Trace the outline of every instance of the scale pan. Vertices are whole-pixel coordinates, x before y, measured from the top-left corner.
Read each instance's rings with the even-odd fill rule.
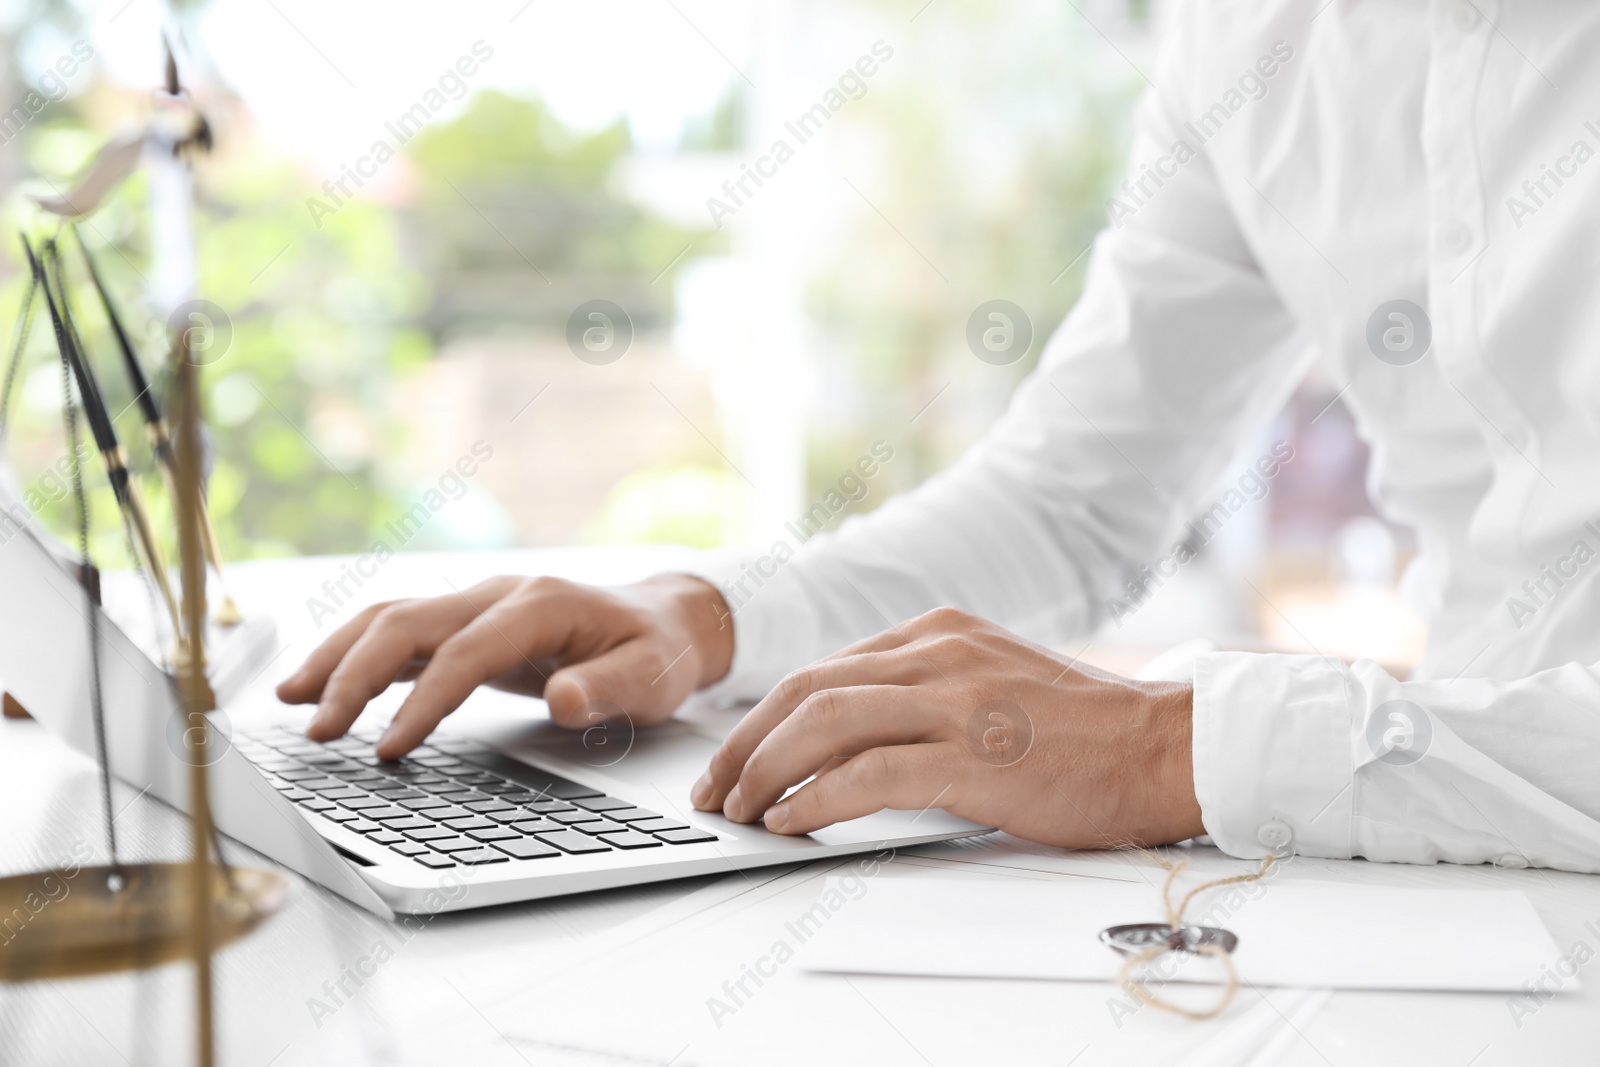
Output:
[[[191,864],[186,862],[146,863],[35,872],[0,879],[0,981],[11,982],[84,976],[152,967],[192,956],[193,913],[190,904]],[[214,918],[211,937],[213,951],[240,938],[274,914],[286,900],[289,881],[277,871],[235,867],[232,886],[222,871],[212,866]],[[117,873],[125,880],[120,890],[112,892],[110,880]]]

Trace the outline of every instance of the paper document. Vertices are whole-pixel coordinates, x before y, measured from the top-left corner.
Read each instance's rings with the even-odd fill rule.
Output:
[[[1562,955],[1522,891],[1439,891],[1311,882],[1232,887],[1196,899],[1185,921],[1226,928],[1239,937],[1233,960],[1242,983],[1317,988],[1516,992],[1560,965]],[[1124,959],[1100,941],[1101,930],[1116,925],[1162,921],[1158,888],[1084,881],[1070,885],[984,878],[880,879],[864,898],[834,918],[818,936],[803,964],[812,971],[873,974],[1028,979],[1115,980]],[[1190,956],[1175,958],[1169,980],[1216,980],[1217,964]],[[1563,976],[1562,990],[1578,988],[1577,978]]]

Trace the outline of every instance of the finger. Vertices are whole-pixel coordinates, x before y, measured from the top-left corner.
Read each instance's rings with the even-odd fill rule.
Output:
[[[806,834],[836,823],[869,815],[886,808],[901,810],[924,810],[937,804],[945,808],[958,803],[961,789],[962,749],[953,742],[874,748],[855,756],[834,772],[815,780],[767,811],[764,825],[774,832],[792,835]]]
[[[879,685],[824,690],[806,699],[796,711],[779,724],[758,744],[724,803],[724,814],[736,821],[754,821],[788,791],[834,759],[852,757],[873,748],[943,740],[946,715],[925,687]]]
[[[318,700],[329,677],[353,644],[360,638],[377,614],[400,602],[386,602],[366,608],[333,633],[311,653],[296,671],[277,685],[277,697],[286,703],[297,704],[312,702]]]
[[[412,681],[421,674],[426,665],[426,660],[413,659],[410,663],[403,667],[397,675],[394,681],[399,682]]]
[[[543,604],[512,596],[485,607],[481,614],[441,642],[377,744],[377,754],[384,759],[396,759],[420,744],[445,716],[456,709],[478,686],[522,667],[543,672],[537,661],[553,654],[569,641],[573,624],[571,612],[547,610]]]
[[[914,657],[907,657],[899,649],[834,660],[822,660],[792,673],[783,680],[736,725],[713,756],[707,771],[691,792],[691,802],[701,810],[721,810],[728,793],[737,782],[747,760],[764,738],[808,697],[820,690],[879,684],[908,684],[917,680]]]
[[[909,642],[910,638],[901,627],[893,627],[856,642],[822,658],[824,662],[868,653],[889,651],[901,647]]]
[[[412,668],[416,660],[427,660],[448,637],[470,622],[477,611],[464,597],[453,596],[400,602],[380,612],[343,656],[323,686],[317,712],[308,726],[307,735],[316,740],[329,740],[345,733],[370,701]]]
[[[656,641],[630,640],[590,660],[562,668],[551,675],[544,690],[552,720],[563,727],[576,728],[591,726],[595,710],[608,719],[618,717],[608,704],[637,723],[659,722],[677,708],[695,687],[700,663],[689,647],[674,651]]]

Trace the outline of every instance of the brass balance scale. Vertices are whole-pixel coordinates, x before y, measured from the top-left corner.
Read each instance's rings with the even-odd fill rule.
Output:
[[[143,164],[188,196],[178,200],[182,217],[155,220],[188,233],[193,157],[211,148],[210,127],[179,80],[176,62],[167,47],[165,88],[155,93],[155,118],[146,129],[105,146],[70,195],[39,200],[40,211],[58,219],[58,235],[42,242],[39,252],[23,237],[32,277],[4,390],[10,392],[37,293],[48,311],[66,377],[77,383],[77,403],[65,384],[63,402],[80,534],[78,576],[89,626],[90,690],[110,863],[101,866],[40,871],[0,878],[0,915],[31,914],[24,935],[11,940],[0,954],[0,982],[91,976],[152,967],[188,958],[194,962],[196,982],[196,1062],[207,1067],[215,1062],[211,962],[212,952],[245,936],[282,907],[290,883],[280,872],[231,866],[222,856],[210,813],[207,772],[215,729],[205,716],[218,706],[207,675],[206,622],[228,627],[239,618],[225,591],[217,612],[207,613],[207,563],[220,575],[221,557],[206,509],[197,365],[191,329],[173,330],[169,352],[171,435],[82,236],[76,241],[136,390],[158,464],[170,485],[178,533],[180,596],[175,598],[135,480],[127,469],[72,316],[58,236],[75,221],[91,216],[108,194]],[[163,600],[176,642],[170,672],[188,768],[191,857],[179,862],[131,863],[117,859],[99,675],[101,647],[98,573],[88,555],[88,505],[78,464],[77,420],[80,413],[91,428],[138,561]],[[58,898],[59,887],[70,882],[72,891]]]

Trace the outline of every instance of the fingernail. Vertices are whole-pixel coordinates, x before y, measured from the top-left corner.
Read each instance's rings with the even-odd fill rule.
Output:
[[[691,802],[696,808],[703,809],[710,798],[712,785],[709,771],[706,771],[693,786],[690,794]]]
[[[723,806],[724,814],[729,818],[739,822],[740,787],[736,784],[730,791],[725,799]]]
[[[790,818],[790,811],[788,805],[782,804],[773,807],[766,812],[764,820],[766,827],[770,830],[776,832],[782,832],[788,825]]]

